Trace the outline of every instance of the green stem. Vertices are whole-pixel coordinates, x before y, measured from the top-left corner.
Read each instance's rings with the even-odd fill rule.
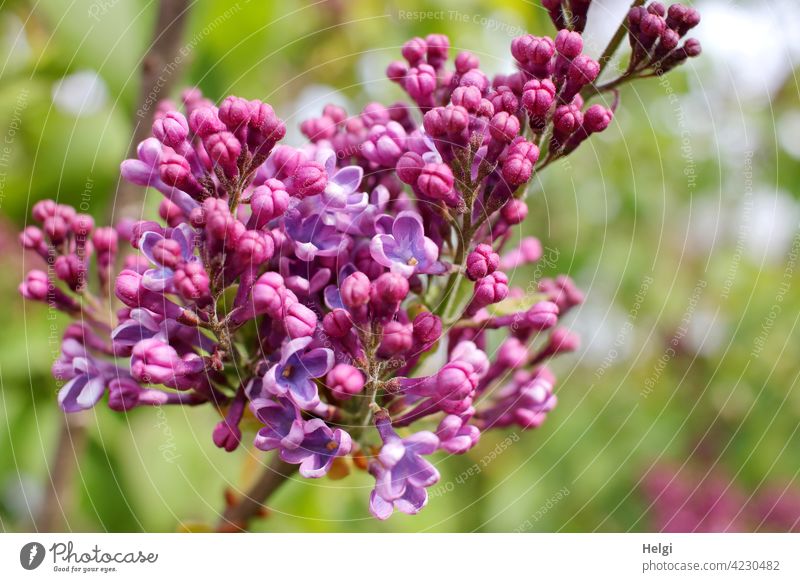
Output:
[[[598,77],[598,79],[616,52],[625,36],[628,31],[626,24],[627,18],[627,14],[620,25],[598,60],[600,67]],[[631,5],[630,8],[643,5],[645,0],[634,0]]]

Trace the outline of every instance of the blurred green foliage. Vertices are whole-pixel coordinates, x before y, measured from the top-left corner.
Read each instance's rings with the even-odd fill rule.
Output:
[[[270,517],[255,524],[264,531],[609,531],[646,530],[651,527],[639,480],[653,463],[669,460],[726,472],[751,492],[768,483],[795,483],[800,464],[797,321],[800,313],[799,283],[787,258],[797,233],[800,165],[775,139],[782,114],[797,110],[797,85],[789,74],[767,109],[762,99],[737,100],[706,75],[714,67],[728,66],[711,55],[670,76],[667,84],[653,79],[622,89],[622,105],[611,128],[561,164],[550,167],[530,190],[531,213],[521,233],[539,236],[553,260],[545,274],[570,273],[587,292],[587,303],[571,317],[584,339],[584,350],[559,362],[558,408],[537,432],[484,435],[479,447],[464,456],[437,459],[443,479],[428,507],[419,516],[396,515],[385,524],[368,517],[367,502],[371,479],[360,471],[344,480],[292,481],[272,499]],[[27,530],[46,489],[60,421],[50,369],[61,324],[38,305],[23,305],[14,288],[33,259],[22,256],[14,237],[34,201],[47,197],[86,206],[98,218],[108,217],[118,184],[118,166],[131,144],[141,56],[149,45],[155,4],[141,0],[15,1],[1,8],[0,126],[12,140],[0,193],[3,268],[0,349],[0,419],[0,528]],[[367,101],[401,99],[400,91],[383,76],[405,39],[435,31],[450,34],[454,47],[474,50],[490,72],[509,69],[508,44],[521,29],[549,34],[549,25],[538,3],[487,0],[274,2],[208,0],[192,6],[182,79],[217,100],[230,93],[269,100],[294,129],[331,98],[357,112]],[[242,489],[261,461],[249,447],[228,455],[211,444],[212,412],[205,410],[138,410],[123,416],[100,406],[86,416],[88,439],[73,485],[74,503],[65,505],[65,527],[74,530],[170,531],[213,521],[223,502],[223,488]],[[95,108],[79,114],[53,102],[60,80],[81,71],[96,72],[104,88]],[[521,268],[513,280],[525,289],[535,273]],[[781,313],[765,332],[770,310],[779,302]],[[725,136],[732,127],[747,137],[744,143]],[[436,11],[442,17],[410,18],[420,11]],[[791,290],[779,301],[778,288],[787,279]],[[689,138],[678,122],[685,115]]]

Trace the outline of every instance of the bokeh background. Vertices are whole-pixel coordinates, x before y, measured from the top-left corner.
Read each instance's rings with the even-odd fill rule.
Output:
[[[480,445],[462,457],[436,458],[442,479],[423,513],[377,522],[366,511],[371,477],[356,473],[343,480],[291,481],[272,498],[270,516],[254,525],[262,531],[785,531],[800,528],[800,391],[798,385],[800,342],[800,118],[797,71],[800,54],[800,6],[792,0],[695,1],[704,19],[695,32],[705,53],[668,77],[626,86],[613,126],[564,162],[549,167],[529,189],[530,213],[519,234],[539,236],[546,250],[541,270],[516,272],[515,282],[524,287],[536,276],[569,272],[587,293],[586,304],[569,316],[571,325],[583,335],[581,351],[559,361],[558,407],[538,431],[485,435]],[[152,41],[157,3],[150,0],[6,0],[0,3],[0,336],[0,530],[197,531],[216,520],[226,488],[243,489],[256,472],[262,459],[246,447],[230,455],[215,448],[209,437],[214,415],[208,410],[136,410],[124,416],[101,406],[73,420],[65,434],[50,372],[63,322],[38,305],[23,305],[15,287],[34,258],[23,255],[15,237],[35,201],[48,197],[79,206],[101,220],[120,219],[118,167],[136,130],[142,58]],[[391,102],[402,96],[383,72],[408,37],[447,32],[455,48],[476,51],[488,72],[510,71],[509,41],[524,31],[552,34],[551,25],[537,1],[487,0],[282,2],[202,0],[192,4],[176,67],[177,87],[196,85],[216,101],[231,93],[269,101],[290,127],[289,142],[300,144],[299,122],[332,101],[355,113],[372,100]],[[586,42],[598,55],[627,9],[626,0],[594,0]],[[153,208],[158,197],[139,192],[136,211]],[[53,498],[53,472],[67,476]]]

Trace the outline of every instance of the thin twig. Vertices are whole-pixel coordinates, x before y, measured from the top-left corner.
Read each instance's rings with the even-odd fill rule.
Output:
[[[217,532],[239,532],[247,530],[252,519],[265,509],[265,503],[274,492],[297,471],[298,466],[286,463],[276,454],[269,464],[265,466],[261,475],[240,501],[226,508],[217,526]]]
[[[86,416],[82,413],[64,413],[57,443],[49,473],[49,484],[46,488],[45,498],[35,521],[35,529],[40,532],[55,532],[64,531],[63,527],[68,513],[68,505],[72,497],[72,489],[75,472],[78,466],[78,460],[82,455],[86,442]]]
[[[184,35],[190,7],[190,0],[161,0],[158,5],[158,12],[152,42],[142,61],[141,82],[137,109],[134,118],[135,128],[128,157],[134,156],[138,144],[149,136],[158,99],[162,99],[169,95],[170,90],[181,68],[177,57]],[[140,214],[143,199],[141,187],[123,181],[118,189],[113,212],[120,218],[135,218]]]

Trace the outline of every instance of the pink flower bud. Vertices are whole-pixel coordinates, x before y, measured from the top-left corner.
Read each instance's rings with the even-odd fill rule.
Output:
[[[218,117],[215,111],[210,107],[199,107],[191,112],[189,116],[189,126],[194,133],[201,138],[205,138],[214,133],[226,130],[226,126]]]
[[[256,314],[266,314],[273,318],[278,318],[284,305],[287,291],[282,276],[275,272],[267,272],[259,277],[253,287],[252,296]]]
[[[514,225],[522,223],[526,218],[528,211],[527,204],[521,200],[512,198],[501,209],[501,217],[508,225]]]
[[[240,444],[242,436],[241,430],[237,425],[233,425],[224,420],[217,423],[212,433],[212,438],[215,445],[220,448],[228,452],[234,451]]]
[[[431,34],[426,37],[425,41],[427,45],[427,59],[430,65],[438,69],[448,59],[449,44],[449,40],[447,36],[442,34]]]
[[[352,320],[349,314],[346,310],[337,308],[324,316],[323,321],[323,328],[326,334],[334,338],[341,338],[348,334],[352,327]]]
[[[325,168],[319,163],[315,161],[305,161],[299,165],[287,184],[290,193],[300,198],[304,198],[314,196],[323,192],[327,186],[328,178]]]
[[[442,200],[448,197],[454,186],[454,177],[450,168],[446,164],[440,163],[431,163],[424,166],[417,180],[417,186],[423,194],[435,200]]]
[[[194,301],[201,303],[210,298],[210,283],[209,278],[202,265],[199,261],[192,261],[181,264],[175,271],[174,278],[174,284],[178,293],[188,301]]]
[[[238,159],[242,150],[242,146],[238,139],[231,133],[227,131],[222,131],[213,133],[204,138],[203,143],[206,150],[212,161],[220,166],[227,177],[232,178],[238,175]]]
[[[375,293],[375,300],[382,302],[393,303],[399,303],[409,294],[409,284],[406,278],[398,274],[389,272],[383,274],[374,282],[373,286]]]
[[[491,120],[489,126],[490,133],[492,137],[502,143],[506,143],[510,142],[519,134],[520,128],[520,124],[518,118],[514,115],[510,114],[505,111],[501,111],[493,116]]]
[[[252,213],[250,221],[247,225],[251,228],[260,229],[273,219],[284,214],[289,206],[290,197],[283,183],[278,180],[272,179],[254,190],[250,198],[250,204]]]
[[[530,180],[533,172],[533,165],[528,159],[515,155],[513,156],[508,156],[503,163],[502,168],[502,175],[504,180],[510,185],[514,187],[520,186]]]
[[[407,352],[412,346],[413,341],[412,326],[408,324],[404,324],[398,321],[390,321],[383,326],[383,334],[380,346],[378,352],[382,357],[390,357]]]
[[[547,114],[555,100],[556,89],[553,83],[548,79],[533,79],[525,84],[523,88],[522,99],[522,104],[530,116],[543,116]]]
[[[344,304],[351,309],[355,309],[364,306],[369,302],[370,296],[370,281],[364,273],[359,271],[352,274],[345,278],[340,287],[341,298]]]
[[[413,333],[414,339],[424,345],[435,343],[441,337],[442,331],[442,323],[439,317],[429,312],[423,312],[416,316],[413,322]]]
[[[481,279],[494,272],[498,267],[500,260],[500,256],[487,244],[480,244],[467,256],[466,269],[467,275],[470,280],[475,281]]]
[[[154,137],[167,146],[175,149],[187,140],[189,133],[189,126],[185,117],[179,111],[170,111],[153,122],[152,132]]]
[[[326,384],[336,398],[340,400],[346,400],[363,391],[365,384],[365,379],[361,371],[351,365],[345,364],[338,364],[329,371],[326,377]]]
[[[477,112],[481,104],[482,96],[480,89],[474,86],[460,86],[453,90],[451,97],[451,102],[455,105],[463,107],[467,111],[472,113]]]
[[[291,338],[308,337],[313,336],[318,320],[317,316],[311,309],[299,302],[293,302],[286,309],[284,322],[287,332]]]
[[[25,280],[19,286],[19,291],[25,299],[36,301],[46,301],[50,284],[47,276],[43,271],[37,270],[32,270],[27,273]]]
[[[407,152],[401,156],[396,165],[396,170],[398,178],[405,183],[410,185],[416,183],[425,164],[420,154],[413,152]]]
[[[424,39],[419,37],[415,37],[405,42],[401,50],[402,56],[408,61],[411,66],[416,66],[425,56],[427,49],[427,45]]]
[[[472,69],[478,69],[480,64],[479,59],[475,54],[467,51],[462,51],[456,56],[455,63],[456,73],[463,74]]]
[[[609,125],[613,117],[613,112],[598,103],[589,107],[585,113],[584,117],[583,126],[588,134],[601,132],[605,130]]]
[[[250,116],[250,106],[248,101],[242,98],[234,96],[228,96],[222,103],[219,108],[218,117],[227,127],[230,132],[235,132],[240,128],[249,122]]]

